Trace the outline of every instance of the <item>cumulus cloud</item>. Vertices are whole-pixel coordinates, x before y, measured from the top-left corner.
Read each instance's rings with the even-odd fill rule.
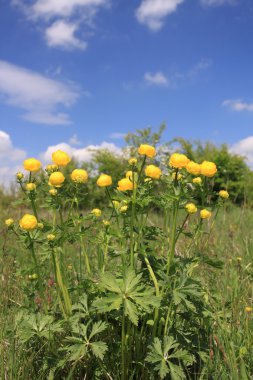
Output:
[[[75,36],[75,33],[78,29],[78,24],[70,23],[66,22],[62,20],[57,20],[59,21],[54,22],[51,26],[46,29],[45,34],[46,41],[48,46],[53,47],[61,47],[65,49],[69,50],[77,48],[78,49],[85,50],[87,46],[86,42],[82,41]]]
[[[241,99],[236,99],[234,100],[228,99],[224,101],[223,100],[222,106],[227,107],[232,110],[235,111],[239,112],[244,111],[253,112],[253,103],[249,103],[245,102]]]
[[[168,86],[168,80],[166,76],[161,72],[159,71],[160,72],[153,73],[153,74],[149,72],[145,73],[144,78],[145,82],[151,85],[160,86]]]
[[[230,151],[234,153],[245,157],[247,162],[249,166],[253,169],[253,136],[250,136],[246,138],[239,141],[238,142],[231,146]]]
[[[142,0],[140,5],[136,11],[136,18],[140,23],[146,25],[150,29],[154,31],[161,29],[164,23],[167,16],[176,11],[178,6],[184,2],[184,0]]]
[[[27,120],[33,122],[43,124],[55,125],[59,124],[64,125],[71,123],[68,114],[60,112],[58,108],[68,108],[76,102],[79,96],[77,89],[72,86],[63,83],[59,81],[50,79],[36,72],[17,66],[5,61],[0,61],[0,101],[12,106],[19,108],[26,112],[21,116]]]
[[[200,0],[202,4],[202,5],[207,6],[221,6],[226,4],[231,5],[235,5],[237,4],[237,0]]]
[[[26,156],[26,152],[24,150],[14,147],[9,134],[1,130],[0,131],[0,183],[4,185],[8,185],[12,180],[15,173],[19,170],[22,163]]]

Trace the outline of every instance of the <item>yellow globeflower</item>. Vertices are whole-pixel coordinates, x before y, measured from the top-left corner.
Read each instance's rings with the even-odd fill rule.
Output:
[[[217,170],[216,164],[213,162],[205,161],[200,165],[201,167],[201,174],[207,177],[212,177],[216,174]]]
[[[191,181],[195,184],[196,184],[200,185],[202,182],[202,181],[201,177],[197,177],[195,178]]]
[[[220,190],[219,192],[219,196],[222,198],[226,199],[229,198],[229,193],[225,190]]]
[[[60,172],[54,172],[50,175],[49,180],[49,185],[51,186],[60,187],[62,186],[64,181],[65,181],[65,179],[64,175]]]
[[[44,228],[44,224],[40,222],[37,224],[37,226],[39,229],[43,229]]]
[[[193,203],[190,203],[186,204],[185,208],[186,210],[189,214],[193,214],[197,212],[197,208],[195,204]]]
[[[14,224],[14,220],[11,218],[5,220],[5,225],[9,227],[13,225]]]
[[[206,209],[202,209],[200,212],[200,217],[203,219],[209,219],[211,216],[211,212]]]
[[[71,176],[72,181],[79,183],[83,183],[87,182],[88,176],[87,171],[83,169],[76,169],[72,171]]]
[[[50,164],[46,166],[46,170],[49,172],[57,171],[58,170],[58,166],[54,164]]]
[[[103,220],[103,223],[106,227],[110,225],[110,221],[108,220]]]
[[[148,165],[145,169],[145,175],[148,177],[155,179],[160,179],[160,178],[162,174],[161,169],[158,167],[154,165]]]
[[[58,192],[57,191],[56,189],[50,189],[49,192],[50,195],[55,196],[56,196]]]
[[[181,169],[186,167],[190,161],[188,157],[186,155],[178,153],[175,153],[171,155],[169,163],[170,166],[179,169]]]
[[[17,180],[21,181],[24,177],[24,174],[22,172],[18,172],[16,175]]]
[[[150,158],[154,157],[156,154],[156,149],[154,147],[147,144],[141,144],[138,149],[138,153],[141,155],[145,155]]]
[[[52,159],[53,161],[56,165],[65,167],[71,160],[70,156],[67,153],[60,150],[58,150],[52,154]]]
[[[187,164],[186,168],[187,172],[194,175],[199,175],[201,171],[201,168],[199,164],[193,161],[191,161]]]
[[[24,159],[23,165],[25,170],[32,172],[34,172],[38,171],[41,167],[41,162],[38,160],[34,158],[29,158],[25,160]]]
[[[112,202],[115,208],[118,208],[120,204],[120,202],[116,200],[113,200]]]
[[[19,226],[23,229],[27,231],[29,231],[33,230],[37,227],[38,221],[37,223],[37,218],[33,215],[29,214],[25,214],[19,222]]]
[[[121,210],[119,211],[123,213],[127,211],[128,207],[127,205],[122,205],[124,206],[121,206],[119,210]]]
[[[245,307],[245,312],[249,313],[253,311],[253,308],[248,306]]]
[[[107,187],[111,185],[112,185],[112,177],[106,174],[101,174],[99,178],[97,180],[97,185],[100,187]]]
[[[137,159],[133,157],[129,159],[128,162],[129,164],[133,166],[137,164]]]
[[[34,183],[27,183],[26,186],[26,190],[29,191],[34,191],[36,188],[36,184]]]
[[[102,212],[100,209],[96,208],[94,208],[91,212],[91,214],[95,215],[97,217],[101,216]]]
[[[134,183],[133,182],[128,179],[130,178],[124,178],[119,181],[118,182],[118,188],[116,188],[120,191],[122,191],[133,190],[134,186]]]
[[[47,240],[50,241],[54,241],[56,238],[57,237],[53,234],[48,234],[47,236]]]

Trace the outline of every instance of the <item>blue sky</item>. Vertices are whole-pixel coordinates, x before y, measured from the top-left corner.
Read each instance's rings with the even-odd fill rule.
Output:
[[[237,152],[248,155],[249,164],[253,164],[253,51],[252,47],[253,25],[253,0],[2,0],[0,7],[0,109],[1,115],[0,138],[0,181],[6,178],[17,169],[20,162],[27,156],[38,156],[45,161],[50,160],[51,151],[60,146],[81,159],[89,159],[90,155],[86,147],[103,145],[115,150],[123,144],[122,136],[130,131],[148,126],[157,127],[163,122],[167,123],[166,140],[178,136],[194,139],[209,140],[219,143],[226,142]]]

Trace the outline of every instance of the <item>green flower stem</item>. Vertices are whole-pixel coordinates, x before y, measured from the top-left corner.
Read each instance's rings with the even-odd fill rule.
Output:
[[[168,252],[167,261],[167,274],[169,274],[169,271],[174,257],[175,251],[177,232],[177,221],[179,206],[179,200],[178,200],[174,202],[173,207],[173,217],[171,233],[170,246],[170,248]]]
[[[108,187],[105,187],[106,193],[111,204],[113,208],[115,214],[118,227],[120,227],[119,223],[118,214],[115,206],[111,197],[110,191],[109,191]]]
[[[159,289],[159,285],[157,279],[153,270],[148,259],[146,253],[144,259],[151,277],[155,287],[156,296],[159,297],[160,293]],[[152,336],[155,337],[156,333],[158,319],[159,313],[158,308],[155,308],[154,317],[154,322]]]
[[[65,319],[67,319],[67,317],[64,306],[61,299],[61,291],[57,280],[56,281],[56,287],[57,293],[59,300],[60,307],[64,316]],[[57,279],[57,268],[56,263],[55,256],[52,248],[51,252],[53,264],[55,276],[55,279]]]
[[[187,257],[189,253],[193,244],[194,243],[195,243],[198,238],[199,233],[203,224],[203,220],[201,218],[195,230],[194,236],[193,237],[186,251],[186,255]]]
[[[35,203],[34,199],[31,197],[33,196],[29,197],[30,201],[31,201],[31,205],[33,210],[34,215],[37,219],[38,221],[38,216]]]
[[[121,342],[121,379],[123,380],[127,380],[126,374],[125,357],[125,318],[124,311],[123,309],[122,321],[122,325]]]
[[[135,176],[133,171],[133,183],[134,185],[132,193],[132,201],[130,225],[130,264],[133,269],[134,267],[134,229],[135,213],[136,195],[137,186],[135,186]]]
[[[176,243],[177,241],[180,236],[180,235],[182,232],[186,223],[189,218],[190,214],[188,213],[185,218],[177,234],[176,239]]]
[[[81,239],[81,243],[82,253],[84,257],[86,269],[88,274],[90,275],[91,273],[89,258],[87,254],[87,252],[84,241],[83,236],[81,236],[80,241]]]

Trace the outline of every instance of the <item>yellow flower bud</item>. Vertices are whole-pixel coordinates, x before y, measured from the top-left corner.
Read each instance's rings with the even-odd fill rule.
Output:
[[[141,155],[145,155],[150,158],[153,158],[156,154],[156,149],[154,147],[147,144],[141,144],[139,148],[138,149],[138,153]]]
[[[103,224],[106,226],[109,226],[110,225],[110,221],[106,220],[103,220]]]
[[[70,176],[72,181],[79,183],[83,183],[87,182],[88,176],[87,171],[83,169],[77,169],[73,170]]]
[[[252,312],[253,310],[253,308],[248,306],[245,307],[245,312],[248,313]]]
[[[186,167],[190,161],[184,154],[175,153],[171,155],[169,163],[170,166],[179,169],[181,169]]]
[[[148,165],[145,169],[145,175],[148,177],[155,179],[160,179],[160,178],[162,174],[161,169],[158,167],[154,165]]]
[[[200,165],[201,167],[201,174],[207,177],[212,177],[216,174],[217,170],[216,164],[213,162],[205,161]]]
[[[55,164],[59,166],[64,167],[68,165],[68,164],[71,160],[70,156],[67,153],[60,150],[58,150],[52,154],[52,159]]]
[[[130,165],[135,166],[137,163],[137,159],[133,157],[129,159],[128,162]]]
[[[50,172],[57,171],[59,170],[57,169],[59,169],[57,165],[53,164],[49,164],[48,166],[47,164],[46,171]]]
[[[121,212],[123,213],[127,211],[128,207],[129,206],[125,205],[120,207],[120,212]]]
[[[196,184],[200,185],[202,182],[202,181],[201,177],[197,177],[195,178],[191,181],[195,184]]]
[[[177,179],[178,181],[182,179],[183,177],[184,176],[180,173],[177,173]],[[176,172],[173,172],[172,175],[172,179],[175,180],[176,178]]]
[[[201,166],[197,163],[193,162],[195,161],[191,161],[187,164],[186,168],[187,172],[194,175],[199,175],[201,171]]]
[[[39,222],[37,226],[39,229],[43,229],[44,228],[44,224],[40,222]]]
[[[119,201],[115,200],[112,201],[112,202],[115,208],[117,209],[119,207],[120,203]]]
[[[61,187],[63,184],[65,180],[65,179],[64,175],[60,172],[54,172],[50,175],[49,180],[49,184],[50,186]]]
[[[241,262],[242,261],[242,257],[238,257],[236,258],[238,262]]]
[[[202,209],[200,212],[200,217],[203,219],[209,219],[211,216],[211,212],[206,209]]]
[[[41,167],[41,162],[38,160],[34,158],[29,158],[25,160],[24,159],[23,165],[25,170],[32,172],[34,172],[38,171]]]
[[[14,220],[11,218],[5,220],[5,225],[9,227],[13,225],[14,224]]]
[[[112,177],[106,174],[101,174],[97,180],[97,185],[100,187],[107,187],[111,185],[112,185]]]
[[[134,183],[128,178],[124,178],[119,181],[118,182],[118,188],[116,188],[120,191],[122,191],[133,190],[134,186]]]
[[[27,183],[26,186],[26,190],[29,191],[34,191],[36,188],[36,184],[34,183]]]
[[[27,231],[31,231],[35,229],[37,227],[38,221],[37,223],[37,218],[33,215],[29,214],[25,214],[21,219],[19,222],[19,226],[23,229]]]
[[[96,208],[95,208],[91,211],[91,215],[92,214],[97,217],[101,216],[102,212],[100,209]]]
[[[24,178],[24,174],[22,172],[18,172],[16,175],[17,180],[19,180],[19,181],[23,179]]]
[[[185,208],[186,210],[189,214],[193,214],[197,212],[197,208],[195,204],[193,203],[190,203],[186,204]]]
[[[227,199],[229,198],[229,193],[225,190],[220,190],[219,192],[219,196],[222,198]]]
[[[55,196],[56,196],[58,192],[57,191],[56,189],[50,189],[49,192],[50,195]]]
[[[50,241],[54,241],[56,238],[57,237],[53,234],[48,234],[47,236],[47,240]]]

